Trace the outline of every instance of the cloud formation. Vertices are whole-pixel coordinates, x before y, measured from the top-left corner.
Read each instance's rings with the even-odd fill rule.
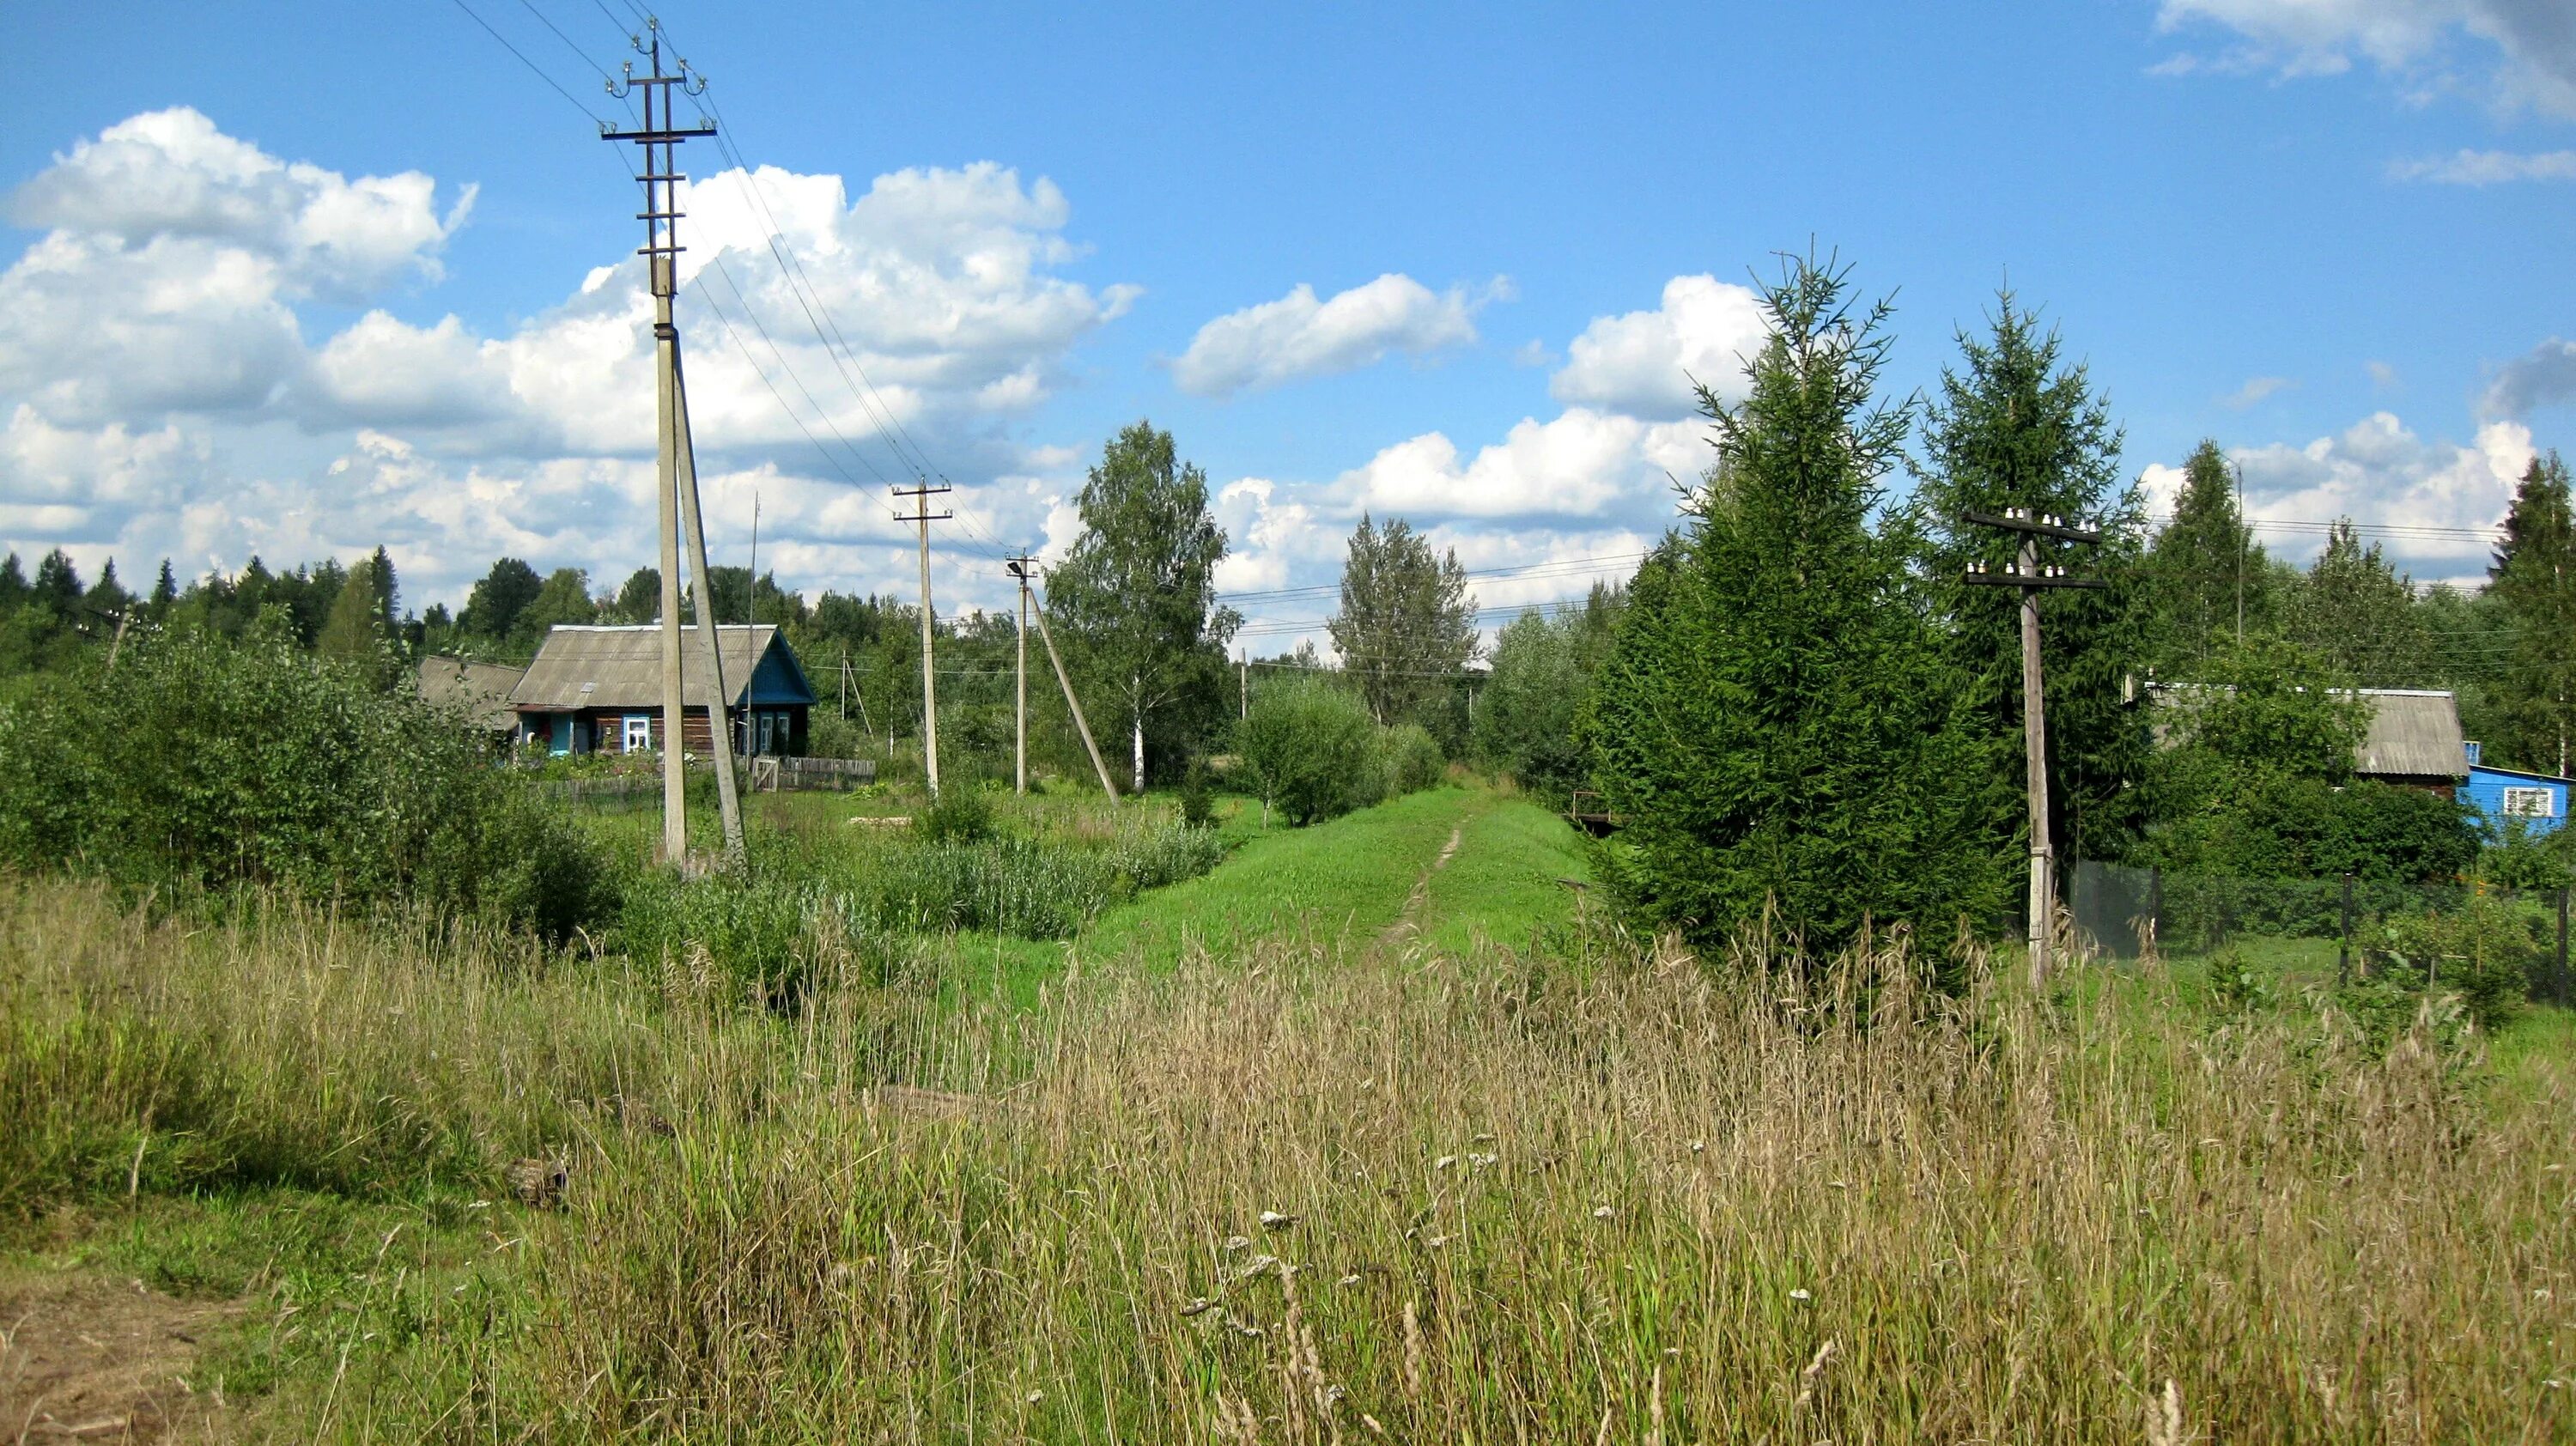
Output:
[[[2502,108],[2529,106],[2561,115],[2576,115],[2576,17],[2561,0],[2163,0],[2158,23],[2169,33],[2211,24],[2237,33],[2237,44],[2212,56],[2185,52],[2157,68],[2166,74],[2194,71],[2271,72],[2292,77],[2342,73],[2365,61],[2420,95],[2446,90],[2470,90]]]
[[[2304,525],[2266,534],[2267,545],[2280,552],[2303,556],[2323,544],[2313,525],[2345,516],[2368,526],[2457,531],[2401,533],[2381,540],[2393,562],[2424,580],[2475,580],[2483,574],[2491,544],[2484,532],[2504,516],[2520,477],[2535,455],[2531,432],[2517,421],[2490,421],[2465,445],[2423,439],[2383,410],[2341,432],[2300,445],[2277,444],[2229,449],[2228,458],[2243,469],[2246,512],[2260,533],[2266,520]],[[2169,514],[2181,492],[2184,471],[2179,464],[2157,463],[2146,467],[2140,481],[2152,513]]]
[[[2448,157],[2425,158],[2392,162],[2389,168],[2391,179],[2477,187],[2526,181],[2576,180],[2576,151],[2564,150],[2532,154],[2463,149]]]
[[[620,254],[568,279],[564,301],[499,335],[456,316],[406,319],[408,292],[439,280],[441,249],[469,214],[473,187],[452,188],[443,212],[430,176],[357,177],[273,157],[186,108],[134,117],[73,148],[8,198],[12,219],[47,229],[0,276],[0,403],[12,416],[0,446],[0,549],[66,546],[90,568],[111,552],[132,572],[165,552],[187,570],[349,555],[386,542],[415,603],[453,598],[500,551],[615,576],[651,556],[652,306],[640,259]],[[879,483],[924,456],[959,483],[965,510],[1012,539],[1041,535],[1068,484],[1068,452],[1020,443],[1004,430],[1063,385],[1070,348],[1131,305],[1134,287],[1089,288],[1056,273],[1079,252],[1063,235],[1071,209],[1057,187],[990,164],[884,174],[853,200],[838,176],[732,171],[699,180],[682,198],[691,217],[681,302],[694,428],[714,542],[761,494],[763,558],[794,586],[891,587],[903,572]],[[308,342],[311,304],[368,307],[355,323]]]
[[[2491,379],[2479,405],[2482,417],[2520,420],[2539,407],[2576,400],[2576,343],[2553,337],[2499,368]]]
[[[1191,394],[1220,397],[1363,368],[1399,352],[1418,357],[1477,341],[1474,315],[1486,300],[1508,297],[1508,283],[1499,279],[1478,295],[1458,286],[1437,294],[1405,274],[1389,273],[1320,301],[1310,284],[1300,283],[1285,296],[1213,319],[1201,327],[1171,369],[1176,384]]]
[[[2247,410],[2281,391],[2297,386],[2293,379],[2275,376],[2258,376],[2249,379],[2235,391],[2219,399],[2220,404],[2233,410]]]
[[[1740,396],[1745,363],[1760,346],[1767,332],[1758,297],[1752,290],[1702,274],[1674,277],[1665,284],[1658,309],[1597,318],[1568,346],[1568,362],[1551,378],[1551,395],[1568,405],[1593,407],[1650,419],[1669,420],[1695,415],[1699,408],[1694,383],[1708,385],[1722,397]]]

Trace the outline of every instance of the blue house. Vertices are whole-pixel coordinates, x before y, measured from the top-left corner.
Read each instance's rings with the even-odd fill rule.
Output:
[[[556,626],[510,695],[522,742],[541,742],[553,753],[642,752],[664,747],[669,733],[661,712],[660,632],[657,625],[633,626]],[[805,754],[808,718],[816,696],[786,640],[771,625],[722,625],[717,632],[736,748],[746,756]],[[684,698],[681,743],[686,751],[703,755],[713,751],[701,681],[704,653],[694,624],[681,627]]]
[[[2530,834],[2547,834],[2559,829],[2567,817],[2571,781],[2563,777],[2485,765],[2480,759],[2480,744],[2468,742],[2469,775],[2464,797],[2482,816],[2489,835],[2501,837],[2507,820],[2519,819]]]

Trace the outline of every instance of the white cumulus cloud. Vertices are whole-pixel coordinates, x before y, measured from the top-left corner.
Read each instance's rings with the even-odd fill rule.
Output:
[[[1673,277],[1663,288],[1660,308],[1597,318],[1568,347],[1568,362],[1551,378],[1551,393],[1559,401],[1653,419],[1676,419],[1697,412],[1696,384],[1705,384],[1724,398],[1741,394],[1745,362],[1760,348],[1767,331],[1758,296],[1751,290],[1704,274]]]
[[[1437,294],[1407,275],[1392,273],[1320,300],[1310,284],[1300,283],[1283,297],[1215,318],[1201,327],[1171,369],[1177,385],[1196,395],[1220,396],[1359,369],[1399,352],[1417,357],[1478,340],[1473,317],[1485,300],[1507,294],[1508,284],[1499,280],[1479,295],[1458,286]]]
[[[2446,89],[2473,90],[2500,107],[2531,106],[2563,115],[2576,115],[2576,15],[2563,0],[2163,0],[2159,24],[2169,32],[2213,25],[2236,33],[2236,44],[2214,56],[2179,55],[2157,69],[2170,74],[2194,70],[2269,71],[2291,76],[2341,73],[2366,61],[2420,94]]]
[[[91,567],[112,550],[132,573],[167,553],[186,571],[239,567],[254,550],[275,564],[391,547],[412,603],[455,597],[501,551],[614,579],[652,556],[653,314],[640,259],[620,254],[568,268],[561,303],[490,335],[460,316],[409,319],[401,292],[438,281],[443,246],[469,213],[472,187],[442,189],[428,176],[356,177],[272,156],[185,109],[140,115],[75,146],[9,196],[10,216],[43,233],[0,273],[0,406],[13,415],[0,449],[0,551],[64,545]],[[683,197],[691,226],[680,308],[697,447],[714,545],[743,547],[755,491],[761,504],[761,560],[792,586],[895,587],[909,576],[876,474],[906,476],[896,448],[948,472],[981,525],[1013,538],[1044,536],[1079,473],[1066,450],[1020,441],[1008,429],[1064,385],[1071,348],[1132,305],[1135,287],[1090,287],[1059,274],[1081,252],[1064,234],[1071,206],[1053,183],[985,163],[882,174],[854,198],[839,176],[729,171],[699,180]],[[356,321],[313,338],[313,304],[372,303]],[[990,566],[942,555],[942,585],[989,584]]]
[[[1529,417],[1514,425],[1501,442],[1485,446],[1468,459],[1442,432],[1427,433],[1387,447],[1335,484],[1351,507],[1414,518],[1501,517],[1554,518],[1628,516],[1643,510],[1671,511],[1675,481],[1691,482],[1710,460],[1705,423],[1652,421],[1576,406],[1543,423]]]
[[[2482,532],[2503,520],[2520,477],[2535,456],[2531,432],[2517,421],[2489,421],[2468,444],[2425,440],[2383,410],[2336,434],[2300,444],[2274,444],[2228,449],[2229,459],[2242,468],[2246,511],[2271,549],[2296,554],[2322,544],[2310,528],[2261,533],[2264,520],[2311,524],[2344,516],[2366,525],[2421,529],[2466,529],[2462,536],[2420,531],[2381,539],[2392,560],[2424,580],[2473,580],[2482,574],[2491,545]],[[2169,513],[2181,493],[2182,467],[2161,463],[2146,467],[2141,480],[2152,512]]]

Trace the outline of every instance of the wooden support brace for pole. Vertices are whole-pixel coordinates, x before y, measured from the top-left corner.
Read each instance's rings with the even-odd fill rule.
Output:
[[[1068,674],[1054,645],[1041,608],[1033,610],[1040,635],[1083,742],[1106,794],[1112,802],[1118,801],[1119,795],[1105,765],[1070,682]]]

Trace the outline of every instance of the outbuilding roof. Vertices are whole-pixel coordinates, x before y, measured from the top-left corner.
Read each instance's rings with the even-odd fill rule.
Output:
[[[2463,780],[2468,777],[2467,747],[2459,722],[2455,695],[2447,690],[2385,689],[2364,688],[2355,691],[2369,711],[2368,729],[2355,751],[2355,771],[2366,777]],[[2181,705],[2199,685],[2152,685],[2150,696],[2160,710]],[[2158,718],[2151,727],[2159,747],[2171,743],[2170,727]]]
[[[526,670],[506,664],[476,661],[445,655],[433,655],[420,658],[416,668],[416,684],[421,697],[432,705],[462,709],[479,727],[502,732],[517,726],[511,698]]]
[[[510,699],[519,710],[546,712],[600,708],[659,709],[662,699],[660,627],[656,624],[628,626],[560,626],[552,628]],[[776,640],[776,627],[764,625],[718,625],[718,638],[730,706],[744,706],[757,666]],[[690,707],[703,707],[703,647],[694,624],[681,627],[684,697]]]
[[[2356,753],[2356,771],[2368,776],[2437,777],[2459,780],[2468,777],[2467,751],[2453,692],[2443,690],[2360,689],[2359,696],[2372,707],[2369,730]]]

